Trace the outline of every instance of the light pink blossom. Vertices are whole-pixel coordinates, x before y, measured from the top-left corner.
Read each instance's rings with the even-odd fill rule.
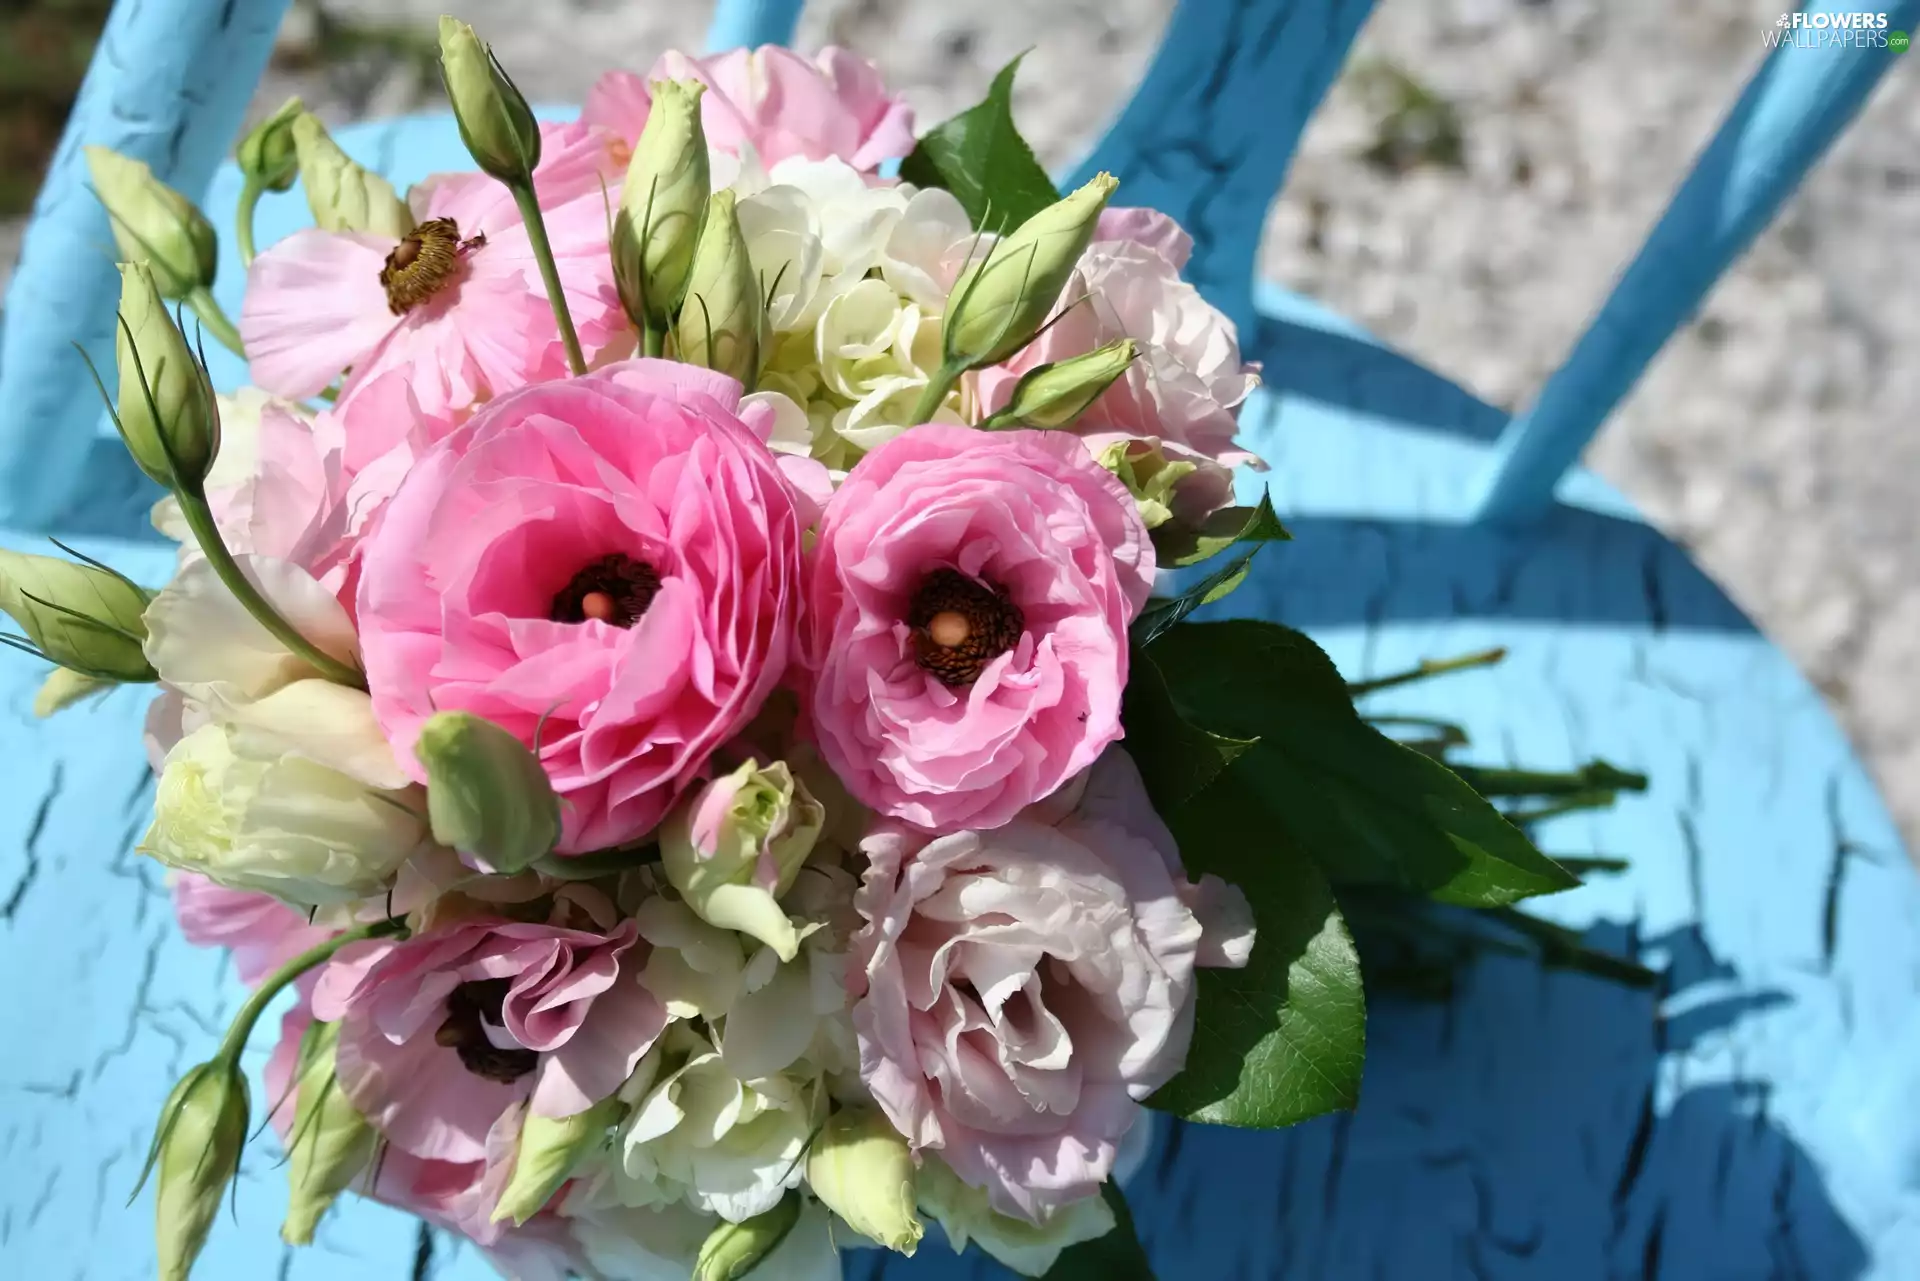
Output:
[[[345,396],[389,371],[403,371],[412,394],[429,417],[459,414],[493,396],[567,372],[563,348],[524,224],[505,185],[481,173],[460,173],[430,179],[409,193],[420,226],[404,241],[371,234],[302,230],[258,256],[250,271],[240,325],[254,383],[289,399],[313,396],[350,368]],[[628,350],[631,338],[612,280],[603,184],[618,188],[627,154],[625,144],[609,133],[579,123],[543,126],[543,157],[534,179],[566,298],[583,347],[591,356]],[[382,282],[382,270],[403,260],[413,265],[413,295]],[[449,255],[446,266],[429,269],[433,252]]]
[[[851,793],[876,811],[927,829],[998,826],[1084,769],[1120,734],[1120,701],[1127,675],[1127,626],[1148,596],[1155,556],[1131,497],[1068,433],[978,430],[932,425],[916,428],[874,450],[854,468],[827,507],[809,569],[808,709],[822,754]]]
[[[879,828],[861,846],[871,861],[855,903],[866,924],[855,939],[849,982],[861,1052],[861,1075],[881,1107],[915,1149],[934,1149],[961,1178],[988,1191],[996,1210],[1032,1219],[1096,1191],[1112,1170],[1119,1142],[1139,1117],[1139,1101],[1172,1077],[1184,1063],[1192,1030],[1195,965],[1244,965],[1254,940],[1251,915],[1240,893],[1210,877],[1195,887],[1184,878],[1171,837],[1153,812],[1131,759],[1114,747],[1094,766],[1072,809],[1057,818],[1041,810],[990,831],[962,831],[931,837],[899,825]]]
[[[503,397],[420,457],[366,542],[358,613],[361,645],[376,715],[403,764],[422,775],[411,750],[422,722],[437,709],[464,709],[489,718],[534,745],[564,803],[563,852],[617,845],[650,832],[678,796],[702,776],[713,751],[749,720],[784,673],[800,608],[800,541],[812,506],[788,485],[750,406],[739,411],[740,384],[702,368],[640,359]]]
[[[195,946],[227,948],[231,953],[236,975],[251,987],[286,962],[329,938],[333,931],[309,925],[305,916],[267,894],[229,889],[194,873],[173,873],[171,889],[174,909],[184,937]]]
[[[905,101],[890,94],[872,64],[840,48],[826,47],[811,61],[777,45],[735,50],[700,58],[669,51],[655,64],[646,80],[627,72],[608,72],[589,93],[581,119],[611,129],[631,142],[637,140],[651,107],[647,80],[696,80],[708,87],[702,98],[702,122],[709,147],[734,154],[748,146],[767,167],[793,156],[815,161],[835,157],[869,173],[886,160],[903,157],[914,147],[913,115]]]
[[[504,1112],[525,1101],[539,1116],[564,1117],[579,1113],[617,1090],[665,1026],[666,1012],[638,980],[647,950],[632,919],[620,920],[605,897],[575,888],[558,924],[489,919],[466,922],[397,942],[378,941],[344,947],[323,973],[312,998],[316,1017],[341,1023],[336,1063],[339,1082],[357,1108],[398,1148],[428,1160],[465,1164],[488,1160],[488,1135]]]

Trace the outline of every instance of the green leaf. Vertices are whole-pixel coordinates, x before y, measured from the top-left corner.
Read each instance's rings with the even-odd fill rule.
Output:
[[[1135,645],[1130,658],[1130,673],[1123,697],[1122,717],[1128,751],[1137,765],[1157,811],[1166,813],[1208,787],[1230,762],[1253,746],[1253,741],[1220,736],[1198,728],[1182,716],[1170,696],[1165,678],[1149,653]]]
[[[1257,932],[1249,964],[1241,969],[1199,970],[1195,1028],[1188,1058],[1181,1073],[1147,1100],[1150,1106],[1205,1123],[1264,1128],[1283,1127],[1328,1111],[1351,1108],[1357,1100],[1364,1056],[1365,1010],[1359,956],[1324,875],[1287,837],[1245,761],[1230,768],[1207,790],[1167,816],[1189,876],[1216,875],[1241,889],[1253,910]]]
[[[1273,509],[1269,497],[1263,494],[1257,507],[1230,507],[1214,512],[1196,529],[1170,521],[1153,530],[1158,565],[1181,567],[1199,563],[1238,543],[1260,543],[1291,540],[1291,535]]]
[[[1162,633],[1150,650],[1182,715],[1214,732],[1261,740],[1237,762],[1286,830],[1335,884],[1391,884],[1445,901],[1479,907],[1506,905],[1526,897],[1573,887],[1579,880],[1537,850],[1525,835],[1447,766],[1380,733],[1359,717],[1334,663],[1306,636],[1281,626],[1249,619],[1181,626]]]
[[[926,133],[900,167],[900,178],[917,186],[945,188],[957,198],[977,229],[1008,231],[1061,197],[1012,120],[1011,101],[1014,79],[1023,55],[1014,59],[996,76],[984,101]]]
[[[1043,1281],[1155,1281],[1154,1273],[1141,1244],[1124,1195],[1113,1182],[1103,1185],[1101,1194],[1115,1214],[1116,1226],[1102,1237],[1067,1248],[1044,1276]]]
[[[1207,558],[1235,543],[1250,544],[1242,553],[1174,597],[1151,598],[1129,630],[1135,644],[1145,645],[1189,616],[1194,610],[1228,596],[1241,585],[1259,548],[1269,541],[1288,540],[1292,537],[1279,520],[1265,494],[1255,509],[1228,508],[1215,515],[1227,517],[1226,524],[1238,530],[1233,537],[1204,552],[1193,550],[1188,559],[1168,559],[1156,544],[1156,557],[1161,565],[1189,565]]]

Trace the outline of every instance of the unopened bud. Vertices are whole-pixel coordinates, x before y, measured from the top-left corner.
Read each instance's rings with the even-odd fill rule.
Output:
[[[623,307],[635,324],[664,329],[671,321],[686,291],[710,193],[709,157],[698,105],[705,86],[692,81],[653,82],[649,115],[630,162],[611,236],[615,277]]]
[[[211,224],[190,200],[156,178],[147,164],[104,147],[86,146],[84,152],[94,190],[107,211],[118,250],[123,262],[146,262],[163,297],[179,301],[196,290],[212,286],[217,264],[217,236]]]
[[[1020,426],[1048,429],[1069,426],[1124,374],[1137,355],[1137,346],[1131,339],[1121,339],[1079,356],[1034,368],[1019,379],[1006,406],[981,425],[989,429]]]
[[[616,1095],[572,1116],[560,1118],[546,1117],[529,1111],[522,1126],[509,1183],[491,1217],[495,1224],[510,1219],[517,1227],[538,1214],[584,1159],[605,1144],[610,1130],[624,1115],[625,1105]]]
[[[943,356],[948,367],[959,370],[1001,363],[1029,343],[1049,316],[1092,237],[1100,213],[1118,181],[1103,172],[1065,198],[1036,213],[993,247],[985,259],[964,272],[954,286],[943,328]]]
[[[778,900],[791,888],[824,827],[825,811],[780,761],[764,767],[750,760],[729,774],[700,786],[669,815],[658,833],[662,868],[669,882],[698,916],[712,925],[746,934],[773,949],[784,962],[798,954],[799,936]]]
[[[306,112],[302,101],[298,96],[290,98],[275,112],[257,125],[243,137],[236,149],[236,164],[244,178],[264,190],[282,192],[290,189],[300,172],[300,162],[292,128],[294,121]]]
[[[116,341],[118,380],[116,424],[134,460],[149,477],[169,488],[198,489],[208,472],[219,445],[219,421],[216,400],[207,376],[163,300],[152,273],[144,263],[121,265],[122,287]]]
[[[363,232],[393,239],[403,239],[416,225],[410,209],[387,180],[357,164],[336,144],[316,116],[302,112],[289,125],[296,149],[299,172],[316,226],[325,231]]]
[[[119,682],[94,676],[63,667],[56,667],[49,673],[36,694],[33,706],[34,715],[39,718],[47,718],[88,697],[114,688]]]
[[[530,186],[541,155],[541,137],[538,124],[523,95],[470,25],[445,15],[438,20],[443,82],[463,142],[480,169],[500,181],[522,187]]]
[[[905,1138],[876,1108],[848,1108],[830,1117],[810,1148],[806,1173],[809,1184],[822,1202],[852,1228],[893,1251],[912,1256],[925,1230],[916,1210],[915,1166]]]
[[[758,282],[736,214],[734,192],[721,190],[709,199],[677,326],[679,359],[727,374],[751,389],[759,371],[763,346],[763,310]]]
[[[740,1223],[722,1222],[710,1234],[700,1248],[691,1281],[732,1281],[745,1276],[780,1245],[798,1221],[801,1209],[800,1196],[790,1190],[782,1201],[771,1210]]]
[[[537,756],[517,738],[499,725],[467,712],[446,711],[431,716],[422,727],[414,750],[428,775],[428,812],[434,840],[480,859],[494,872],[514,874],[552,851],[562,831],[559,802]]]
[[[1151,531],[1173,519],[1176,492],[1182,482],[1198,471],[1198,464],[1188,459],[1169,459],[1159,444],[1149,441],[1126,439],[1112,443],[1097,456],[1099,463],[1115,474],[1134,498],[1143,523]]]
[[[336,1080],[335,1061],[340,1024],[315,1022],[309,1026],[302,1041],[293,1126],[288,1137],[289,1205],[281,1236],[290,1245],[310,1245],[318,1222],[337,1198],[372,1161],[379,1135],[355,1107]]]
[[[48,659],[84,677],[113,682],[147,682],[157,678],[142,651],[146,630],[142,616],[151,597],[144,589],[108,570],[55,558],[0,550],[0,607],[17,622],[29,641]]]
[[[156,1236],[159,1281],[185,1281],[207,1238],[225,1192],[237,1172],[248,1129],[249,1097],[245,1077],[231,1060],[221,1059],[196,1066],[177,1084],[163,1108],[148,1157],[147,1172],[157,1171]]]

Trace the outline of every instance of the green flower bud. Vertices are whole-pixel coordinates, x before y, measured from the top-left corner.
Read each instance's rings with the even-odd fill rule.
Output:
[[[217,235],[209,222],[191,201],[156,178],[147,164],[101,146],[83,148],[94,189],[107,212],[122,261],[147,263],[164,298],[179,301],[196,290],[212,286],[217,264]]]
[[[0,550],[0,608],[13,618],[36,648],[59,666],[96,681],[147,682],[157,678],[142,652],[146,631],[142,616],[151,597],[145,590],[109,570],[55,558]]]
[[[435,841],[478,857],[497,873],[517,873],[553,850],[561,831],[560,804],[536,755],[504,728],[468,712],[435,713],[422,727],[414,751],[428,773],[428,813]]]
[[[1086,354],[1032,369],[1018,381],[1006,406],[981,425],[989,430],[1020,426],[1048,429],[1069,426],[1124,374],[1137,355],[1137,345],[1130,339],[1120,339]]]
[[[282,1239],[291,1245],[311,1244],[317,1224],[336,1199],[372,1161],[378,1140],[377,1132],[356,1109],[336,1080],[335,1065],[339,1023],[311,1023],[302,1041],[293,1126],[289,1135],[289,1206],[282,1230]]]
[[[992,1210],[988,1193],[962,1181],[936,1156],[927,1157],[918,1174],[919,1205],[940,1223],[954,1250],[962,1253],[970,1242],[980,1246],[981,1250],[1021,1276],[1046,1276],[1067,1248],[1104,1236],[1118,1225],[1116,1218],[1104,1196],[1098,1194],[1058,1207],[1039,1225]]]
[[[216,400],[206,374],[163,300],[154,276],[145,263],[121,264],[122,288],[116,342],[118,385],[116,424],[134,460],[149,477],[169,488],[198,488],[205,479],[219,446],[219,420]]]
[[[176,1086],[164,1106],[147,1161],[148,1173],[157,1170],[156,1237],[160,1281],[186,1281],[238,1167],[248,1130],[249,1097],[246,1079],[233,1062],[224,1059],[195,1066]]]
[[[825,811],[780,761],[764,768],[750,760],[729,774],[706,784],[679,805],[664,822],[659,835],[662,866],[668,880],[695,913],[711,925],[744,933],[773,948],[782,961],[791,961],[798,951],[798,934],[777,900],[790,889],[825,824]]]
[[[542,1209],[584,1159],[604,1145],[613,1126],[623,1118],[626,1105],[615,1095],[571,1117],[558,1118],[544,1117],[529,1111],[523,1122],[510,1179],[492,1215],[492,1222],[512,1221],[518,1227]]]
[[[111,689],[121,682],[100,678],[63,667],[56,667],[48,675],[36,695],[33,706],[34,715],[39,718],[47,718],[88,697]]]
[[[236,164],[244,178],[261,189],[278,192],[289,190],[300,174],[300,163],[292,127],[295,120],[306,113],[301,99],[296,96],[288,99],[278,110],[255,126],[236,147]]]
[[[665,329],[678,309],[688,283],[710,193],[709,157],[698,106],[705,87],[697,82],[654,81],[650,111],[627,172],[612,233],[612,248],[616,283],[623,306],[635,325]]]
[[[1150,531],[1172,520],[1174,492],[1180,482],[1199,469],[1193,461],[1168,459],[1156,443],[1124,439],[1109,446],[1098,457],[1097,461],[1116,475],[1134,497],[1143,522]]]
[[[529,186],[541,155],[540,129],[524,97],[471,26],[448,16],[439,18],[439,37],[443,82],[463,142],[480,169],[500,181],[517,186]]]
[[[823,1203],[858,1232],[896,1252],[912,1256],[925,1230],[915,1210],[915,1165],[905,1139],[884,1115],[872,1108],[850,1108],[837,1113],[828,1120],[810,1148],[806,1176],[811,1187]]]
[[[699,1250],[691,1281],[733,1281],[746,1276],[782,1242],[798,1221],[801,1205],[798,1193],[790,1191],[773,1209],[741,1223],[721,1222],[710,1234]]]
[[[765,335],[762,303],[758,283],[736,215],[734,192],[721,190],[710,198],[679,314],[677,329],[679,359],[725,373],[751,388],[759,372]]]
[[[308,112],[296,115],[289,127],[297,153],[299,172],[316,226],[325,231],[363,232],[396,239],[404,238],[416,224],[410,209],[387,180],[357,164],[340,149],[317,118]]]
[[[1035,214],[994,246],[985,259],[966,270],[954,285],[943,327],[943,350],[946,366],[957,371],[1001,363],[1029,343],[1049,316],[1092,237],[1100,213],[1118,182],[1110,174],[1102,173],[1065,198]]]

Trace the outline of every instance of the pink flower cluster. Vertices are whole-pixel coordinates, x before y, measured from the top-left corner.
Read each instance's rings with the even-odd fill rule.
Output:
[[[851,933],[821,971],[844,988],[860,1082],[914,1150],[987,1192],[996,1211],[1036,1222],[1099,1189],[1146,1096],[1181,1068],[1192,1028],[1195,966],[1245,964],[1254,928],[1237,890],[1188,877],[1120,742],[1131,625],[1155,583],[1156,551],[1136,496],[1102,459],[1116,442],[1195,464],[1174,505],[1186,517],[1226,504],[1236,411],[1252,385],[1229,325],[1178,278],[1190,244],[1170,220],[1140,209],[1109,214],[1067,293],[1087,297],[1016,359],[969,384],[984,416],[1028,369],[1129,336],[1144,355],[1071,432],[919,425],[872,449],[838,480],[781,441],[782,405],[720,374],[640,357],[611,277],[602,187],[614,189],[652,105],[645,80],[618,72],[596,85],[580,124],[548,125],[535,185],[590,373],[571,378],[525,226],[501,184],[472,173],[431,179],[409,197],[420,228],[403,239],[309,229],[268,248],[252,266],[241,327],[258,386],[290,402],[338,388],[317,414],[279,401],[262,411],[252,468],[212,490],[216,517],[235,549],[307,574],[351,621],[377,727],[403,776],[428,781],[413,748],[430,716],[455,709],[485,717],[533,749],[562,808],[561,860],[643,847],[676,810],[710,801],[691,838],[707,853],[720,844],[740,780],[707,789],[742,760],[767,760],[767,718],[786,699],[798,719],[773,739],[832,773],[825,837],[849,873]],[[633,906],[632,886],[525,874],[491,897],[408,864],[398,907],[374,899],[313,924],[272,900],[183,877],[175,894],[189,938],[230,947],[248,982],[350,922],[409,911],[413,936],[350,945],[311,982],[275,1062],[283,1083],[307,1022],[338,1023],[338,1086],[389,1145],[373,1194],[464,1232],[529,1276],[579,1257],[559,1207],[515,1228],[492,1216],[526,1118],[568,1119],[616,1096],[633,1105],[690,998],[669,984],[673,930]],[[841,161],[866,174],[913,147],[912,116],[866,63],[833,49],[813,62],[770,48],[699,60],[669,54],[653,76],[700,79],[708,144],[764,163]],[[431,261],[440,274],[397,285],[409,265]],[[757,892],[778,887],[761,851]]]

